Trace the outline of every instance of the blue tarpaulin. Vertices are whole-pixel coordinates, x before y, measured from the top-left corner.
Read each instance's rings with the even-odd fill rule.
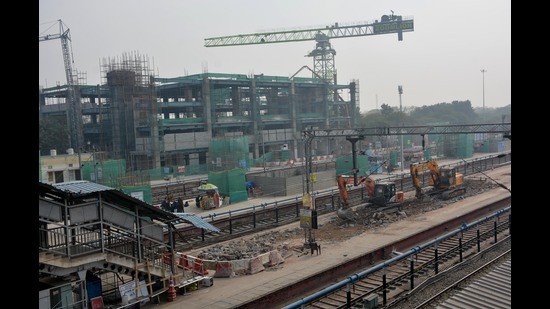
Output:
[[[177,216],[184,221],[185,221],[197,227],[212,231],[218,232],[222,231],[220,229],[203,220],[203,219],[196,215],[191,213],[172,213]]]

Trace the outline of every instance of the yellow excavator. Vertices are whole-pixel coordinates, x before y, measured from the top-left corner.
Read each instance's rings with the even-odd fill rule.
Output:
[[[422,199],[426,196],[434,196],[446,200],[456,197],[465,193],[466,189],[464,185],[464,178],[463,174],[458,172],[455,167],[449,168],[440,168],[435,160],[429,160],[424,162],[419,162],[410,164],[410,173],[412,181],[416,191],[415,195],[417,199]],[[429,171],[430,175],[428,187],[422,188],[420,181],[420,174],[425,171]]]

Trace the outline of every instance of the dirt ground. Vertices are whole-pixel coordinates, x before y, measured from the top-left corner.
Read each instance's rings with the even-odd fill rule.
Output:
[[[308,254],[310,250],[303,247],[310,234],[325,245],[346,240],[369,230],[371,231],[385,227],[393,222],[443,207],[460,199],[473,196],[500,187],[495,181],[499,181],[499,177],[510,177],[510,168],[503,172],[493,172],[492,180],[480,174],[474,177],[465,178],[466,193],[458,197],[448,200],[432,199],[428,198],[421,201],[416,199],[413,192],[405,193],[405,202],[401,208],[389,212],[375,211],[371,208],[363,206],[353,206],[353,219],[345,221],[334,213],[318,217],[318,229],[308,230],[301,228],[298,223],[245,237],[235,240],[216,244],[188,254],[204,259],[224,261],[250,258],[275,249],[279,250],[283,258]]]

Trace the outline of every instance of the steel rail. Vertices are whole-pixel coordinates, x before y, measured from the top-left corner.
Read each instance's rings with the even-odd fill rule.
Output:
[[[452,292],[459,289],[462,290],[463,288],[471,283],[472,279],[475,280],[479,278],[480,274],[484,273],[488,270],[492,269],[496,265],[501,265],[504,261],[509,260],[511,253],[511,248],[473,271],[461,278],[456,281],[452,284],[442,290],[414,308],[417,309],[430,308],[434,304],[438,303],[448,298],[448,296],[452,294]],[[478,280],[484,280],[483,278]]]
[[[176,250],[186,250],[200,248],[219,241],[223,241],[275,227],[299,221],[299,210],[302,205],[301,197],[292,197],[279,201],[262,204],[236,210],[211,214],[200,217],[209,223],[219,228],[220,232],[207,231],[189,224],[183,224],[177,225],[175,230]],[[465,176],[477,174],[482,170],[489,170],[510,164],[507,157],[492,157],[455,163],[443,166],[456,166]],[[319,215],[335,212],[340,206],[339,191],[336,188],[312,193]],[[403,174],[399,176],[394,175],[379,181],[391,181],[395,182],[399,190],[406,192],[414,190],[411,179]],[[349,202],[352,207],[365,204],[364,199],[366,192],[364,186],[349,190]],[[428,185],[430,175],[424,174],[420,176],[423,187]],[[377,208],[378,212],[386,208]]]
[[[292,303],[285,306],[284,309],[297,308],[327,308],[325,304],[330,303],[330,308],[349,308],[364,301],[372,295],[377,299],[382,298],[383,305],[386,305],[388,300],[414,289],[415,284],[421,283],[434,275],[459,263],[466,262],[471,257],[483,250],[486,250],[496,243],[495,237],[505,237],[509,236],[511,215],[506,219],[506,214],[511,214],[511,206],[496,212],[491,215],[460,227],[425,244],[413,246],[410,250],[388,259],[387,257],[383,262],[365,270],[355,269],[348,278]],[[363,288],[375,284],[374,288]],[[494,224],[495,220],[499,220],[499,224]],[[405,283],[409,284],[409,288],[405,287]],[[358,289],[357,286],[361,286],[363,290]],[[270,299],[274,299],[273,295]]]

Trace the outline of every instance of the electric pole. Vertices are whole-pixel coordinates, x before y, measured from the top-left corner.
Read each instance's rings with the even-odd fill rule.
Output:
[[[401,85],[398,86],[399,100],[400,106],[400,110],[401,116],[400,114],[401,122],[401,128],[403,125],[403,118],[402,103],[402,99],[403,89]],[[403,146],[403,134],[400,135],[401,143],[400,149],[401,155],[401,172],[403,172],[404,168]]]
[[[485,72],[488,72],[485,69],[481,69],[482,77],[482,93],[483,111],[483,116],[482,118],[485,122],[485,93],[484,80],[484,76]]]

